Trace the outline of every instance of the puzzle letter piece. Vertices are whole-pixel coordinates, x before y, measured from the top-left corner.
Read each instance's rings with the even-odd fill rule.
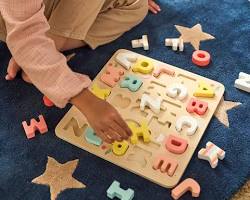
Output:
[[[225,156],[225,151],[224,151],[220,148],[211,142],[207,142],[206,146],[206,150],[205,148],[202,148],[198,153],[198,158],[201,159],[209,161],[210,164],[212,168],[216,168],[216,167],[218,164],[218,157],[221,160],[223,160]]]
[[[146,122],[142,122],[140,126],[137,126],[137,124],[133,122],[128,122],[128,125],[132,132],[132,135],[130,139],[132,144],[137,144],[138,142],[138,137],[143,137],[143,141],[146,143],[149,143],[151,139],[150,138],[150,132],[148,126]]]
[[[35,137],[35,131],[37,130],[42,134],[46,133],[48,130],[46,122],[43,116],[41,115],[39,115],[39,122],[34,119],[31,119],[30,124],[29,126],[28,126],[26,121],[23,121],[22,124],[26,134],[27,138],[30,139],[34,137]]]
[[[206,112],[208,108],[208,103],[203,101],[201,101],[197,99],[191,98],[188,104],[186,110],[188,111],[186,112],[192,113],[194,112],[198,114],[199,115],[204,115]]]
[[[198,97],[202,97],[213,98],[215,94],[213,88],[209,85],[203,82],[200,82],[198,87],[194,93],[194,96]]]
[[[184,49],[184,40],[183,39],[179,39],[179,51],[182,51],[183,53]]]
[[[198,127],[198,123],[196,119],[190,116],[181,116],[176,122],[176,130],[179,132],[181,132],[183,126],[185,125],[189,127],[187,130],[187,135],[191,136],[192,135],[195,133]]]
[[[101,81],[108,85],[108,86],[113,87],[116,85],[116,84],[124,74],[124,70],[123,69],[111,66],[108,66],[105,73],[101,75]]]
[[[166,67],[161,67],[159,68],[154,70],[153,75],[155,77],[159,77],[160,74],[163,73],[167,74],[171,76],[174,76],[175,75],[175,71],[171,70],[173,69],[169,69]]]
[[[140,87],[141,87],[143,83],[138,77],[132,75],[128,75],[126,76],[125,76],[124,80],[120,83],[120,87],[123,88],[127,88],[131,91],[134,92],[138,91]]]
[[[238,78],[235,82],[235,87],[242,90],[247,92],[250,93],[250,75],[242,72],[240,72],[239,75],[239,80]]]
[[[169,97],[176,98],[176,97],[180,100],[184,100],[188,94],[188,91],[186,87],[182,84],[174,83],[176,84],[172,84],[167,90],[167,94]]]
[[[99,87],[96,83],[94,83],[91,90],[94,95],[101,99],[106,100],[106,98],[110,95],[111,91],[110,89],[103,89]]]
[[[93,144],[97,146],[100,146],[102,143],[102,139],[95,134],[93,129],[88,127],[86,130],[85,134],[85,138],[88,143]]]
[[[175,154],[181,154],[185,152],[188,146],[188,142],[185,140],[181,138],[171,135],[167,138],[165,145],[166,149],[171,152]]]
[[[155,170],[160,169],[160,171],[163,173],[167,172],[167,174],[171,177],[173,176],[178,166],[178,163],[176,161],[171,159],[164,156],[158,156],[155,160],[153,165],[153,169]]]
[[[175,38],[170,39],[172,38],[166,38],[165,41],[165,46],[172,46],[172,48],[174,51],[178,51],[177,50],[179,46],[179,51],[184,51],[184,43],[183,39]]]
[[[120,199],[121,200],[132,200],[134,197],[134,190],[130,189],[130,188],[126,190],[121,189],[120,187],[120,183],[117,181],[113,181],[113,182],[109,188],[108,188],[107,192],[107,196],[112,199],[116,197]]]
[[[163,100],[161,97],[157,97],[157,99],[153,99],[153,98],[146,94],[143,94],[142,99],[141,97],[140,110],[143,111],[144,111],[146,106],[148,106],[153,112],[157,114],[160,113],[161,104]]]
[[[134,72],[139,72],[143,74],[148,74],[152,72],[154,68],[154,67],[153,63],[149,60],[145,59],[138,59],[136,63],[133,65],[132,70]]]
[[[186,179],[172,190],[171,192],[171,196],[176,200],[178,199],[184,194],[188,191],[190,191],[192,193],[192,197],[199,197],[200,193],[200,186],[194,179],[188,178]]]
[[[118,62],[121,65],[126,69],[129,70],[131,67],[132,63],[136,62],[137,60],[137,55],[133,53],[128,53],[120,52],[122,53],[118,53],[115,59],[117,63]]]
[[[131,41],[132,45],[132,48],[138,48],[143,47],[145,51],[146,50],[149,50],[149,46],[148,37],[147,35],[143,35],[142,38],[143,39],[139,39],[133,40]]]
[[[115,141],[112,146],[112,150],[115,155],[120,156],[124,155],[129,147],[129,146],[128,142],[124,140],[124,141],[121,142]]]
[[[45,106],[50,107],[54,106],[54,104],[48,97],[44,96],[43,97],[43,101]]]
[[[211,58],[210,54],[208,52],[201,50],[196,50],[192,55],[192,62],[198,66],[203,67],[207,66],[208,65],[209,65]]]

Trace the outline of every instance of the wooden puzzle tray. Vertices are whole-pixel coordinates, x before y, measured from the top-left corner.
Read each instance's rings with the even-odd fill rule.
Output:
[[[58,124],[55,131],[58,137],[74,145],[113,163],[164,187],[171,188],[178,183],[186,168],[218,105],[224,93],[224,86],[220,83],[181,69],[127,50],[120,49],[116,52],[93,81],[92,86],[93,93],[104,98],[115,107],[130,126],[134,126],[133,133],[133,137],[126,145],[117,143],[113,144],[114,145],[103,143],[100,140],[92,141],[86,134],[91,134],[86,118],[77,108],[73,106]],[[105,80],[116,71],[116,74],[111,82]],[[126,146],[124,155],[118,155],[123,145]]]

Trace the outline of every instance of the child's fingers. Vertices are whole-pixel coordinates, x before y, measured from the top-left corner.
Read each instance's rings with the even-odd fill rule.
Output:
[[[157,14],[157,10],[156,10],[152,7],[150,5],[149,9],[152,13]]]
[[[8,73],[5,77],[6,80],[9,81],[15,79],[13,78],[12,78]]]
[[[117,133],[121,138],[126,140],[127,138],[128,140],[128,135],[127,135],[125,130],[118,124],[116,123],[118,122],[114,121],[110,124],[110,129],[111,129]]]
[[[9,64],[7,70],[7,76],[5,77],[7,81],[8,80],[13,80],[16,76],[17,74],[21,69],[18,64],[17,64],[13,58],[11,58],[9,62]]]
[[[115,141],[107,136],[104,136],[102,137],[103,141],[104,141],[109,144],[111,144]]]
[[[154,8],[156,11],[161,11],[160,6],[156,3],[153,1],[150,2],[150,7]]]
[[[109,129],[108,134],[113,140],[120,142],[123,140],[121,136],[116,132],[112,129]]]
[[[111,144],[112,142],[113,144],[113,140],[110,138],[109,138],[107,134],[106,134],[102,131],[95,131],[95,132],[101,139],[107,143]]]
[[[122,118],[119,114],[118,114],[116,118],[114,119],[117,124],[123,128],[124,131],[125,129],[126,135],[127,137],[132,135],[132,132],[127,124]]]

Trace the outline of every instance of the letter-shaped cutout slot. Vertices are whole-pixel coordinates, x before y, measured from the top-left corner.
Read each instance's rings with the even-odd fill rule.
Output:
[[[127,161],[136,163],[137,164],[141,167],[144,168],[146,167],[148,162],[147,159],[151,157],[152,156],[152,152],[149,151],[144,149],[143,148],[136,145],[135,145],[132,150],[132,153],[128,155],[127,160]]]
[[[118,94],[112,98],[112,100],[113,106],[114,106],[125,109],[126,108],[131,104],[131,99],[128,98],[123,96],[122,94]]]
[[[83,135],[84,131],[87,127],[87,124],[82,124],[84,125],[80,126],[77,120],[76,118],[75,120],[74,116],[64,127],[63,129],[69,131],[69,129],[71,129],[75,135],[75,136],[79,137]]]

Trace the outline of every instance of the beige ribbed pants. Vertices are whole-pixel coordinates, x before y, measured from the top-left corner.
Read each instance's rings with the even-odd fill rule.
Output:
[[[50,25],[50,33],[68,38],[81,40],[88,44],[90,47],[94,49],[99,46],[110,42],[116,39],[142,21],[148,12],[148,0],[44,0],[45,8],[45,15]],[[5,41],[6,39],[6,30],[3,19],[0,14],[0,40]]]

